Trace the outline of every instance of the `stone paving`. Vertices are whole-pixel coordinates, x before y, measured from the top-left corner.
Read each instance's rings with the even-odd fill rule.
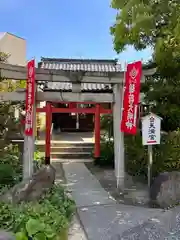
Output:
[[[78,213],[85,230],[87,234],[89,240],[95,239],[104,240],[110,240],[113,236],[120,235],[125,231],[138,225],[146,221],[151,217],[158,214],[154,210],[131,206],[128,206],[117,204],[113,205],[98,206],[83,208],[78,209]]]
[[[76,202],[77,206],[77,210],[80,220],[87,235],[88,240],[99,240],[138,239],[150,240],[160,239],[180,239],[180,237],[174,238],[173,237],[178,234],[178,222],[180,218],[178,213],[180,209],[176,209],[165,211],[158,209],[152,209],[143,207],[131,206],[127,206],[123,204],[117,204],[115,200],[103,189],[98,181],[90,172],[83,163],[65,163],[63,166],[67,182],[67,186],[71,192],[72,196]],[[156,234],[152,235],[154,231]]]
[[[84,230],[81,225],[78,217],[77,214],[73,217],[73,219],[69,228],[68,235],[68,240],[87,240],[86,234],[85,234]],[[62,164],[57,162],[52,162],[53,167],[56,169],[56,183],[60,183],[62,185],[66,187],[66,180],[64,174],[63,167],[62,169]]]
[[[150,219],[142,224],[130,229],[126,231],[121,235],[119,239],[126,240],[131,240],[129,239],[138,240],[142,240],[146,239],[149,240],[153,239],[154,240],[158,239],[167,240],[180,239],[180,207],[177,207],[166,211],[157,217],[150,218]]]

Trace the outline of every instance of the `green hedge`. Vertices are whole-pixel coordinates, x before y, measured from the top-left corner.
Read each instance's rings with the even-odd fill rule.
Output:
[[[70,222],[72,217],[75,210],[75,206],[73,201],[67,197],[63,188],[59,185],[55,185],[52,190],[51,190],[37,202],[23,203],[19,205],[14,205],[0,202],[0,228],[10,231],[16,234],[16,240],[28,240],[28,237],[32,237],[33,240],[59,240],[59,239],[63,240],[67,239],[62,237],[67,231]]]
[[[180,171],[180,131],[177,131],[161,136],[161,144],[159,145],[153,146],[153,159],[152,174],[153,178],[162,172],[168,172],[176,170]],[[142,145],[142,140],[141,133],[139,132],[134,136],[130,135],[126,135],[124,139],[125,147],[125,164],[126,170],[130,175],[135,176],[140,176],[144,179],[147,179],[147,175],[148,157],[147,147]],[[114,166],[114,145],[113,141],[107,141],[103,140],[101,143],[101,155],[100,159],[95,163],[101,166]]]
[[[173,132],[166,135],[162,135],[161,138],[161,144],[159,145],[153,146],[153,160],[152,173],[152,177],[156,177],[159,173],[166,172],[170,172],[176,170],[180,171],[180,131],[175,131],[177,132]],[[142,138],[140,132],[135,136],[126,136],[125,139],[126,164],[126,168],[128,172],[132,175],[136,175],[145,177],[147,179],[148,154],[147,147],[143,146],[142,143]]]
[[[20,160],[20,154],[17,146],[15,145],[9,145],[0,155],[0,189],[4,188],[5,187],[11,187],[15,184],[22,180],[22,166]]]
[[[107,141],[103,138],[101,139],[100,152],[100,158],[98,159],[96,159],[95,164],[101,166],[109,166],[114,167],[114,142],[112,141]],[[92,152],[92,157],[94,157],[94,149]]]
[[[22,164],[20,160],[20,156],[19,149],[17,145],[9,145],[0,155],[0,189],[4,188],[5,187],[11,187],[22,180]],[[34,171],[35,171],[41,167],[44,163],[44,158],[40,152],[36,151],[34,155]]]

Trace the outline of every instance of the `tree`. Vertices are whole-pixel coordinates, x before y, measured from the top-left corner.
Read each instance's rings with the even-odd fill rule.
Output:
[[[113,35],[114,47],[117,52],[120,53],[129,45],[133,46],[137,50],[141,50],[151,46],[153,51],[152,62],[148,64],[148,68],[153,63],[157,68],[157,74],[149,78],[147,82],[142,86],[142,90],[145,94],[145,99],[147,103],[155,103],[151,110],[163,117],[163,129],[166,131],[176,130],[180,122],[180,45],[180,4],[179,0],[112,0],[112,7],[118,10],[115,23],[111,28],[111,34]]]
[[[162,117],[162,130],[166,131],[167,132],[177,130],[178,127],[179,129],[180,123],[180,82],[178,78],[171,78],[165,79],[160,75],[156,74],[158,75],[151,76],[146,82],[147,83],[142,84],[142,89],[141,91],[145,93],[145,102],[151,106],[151,111],[157,114]]]
[[[180,8],[180,4],[179,0],[116,0],[112,0],[112,7],[118,10],[115,23],[111,28],[111,32],[114,38],[114,46],[116,51],[120,52],[124,50],[126,46],[131,45],[135,47],[135,49],[140,50],[144,49],[149,46],[153,48],[155,54],[154,55],[157,63],[164,66],[164,64],[171,65],[177,64],[177,63],[180,58],[180,14],[179,16]]]
[[[11,138],[13,134],[19,131],[18,128],[18,126],[15,121],[14,114],[14,110],[17,103],[5,102],[0,102],[0,155],[4,153],[5,148],[7,147],[10,142],[10,136]],[[6,62],[8,55],[4,53],[0,52],[0,62]],[[1,83],[6,79],[1,78],[0,79],[0,83]]]

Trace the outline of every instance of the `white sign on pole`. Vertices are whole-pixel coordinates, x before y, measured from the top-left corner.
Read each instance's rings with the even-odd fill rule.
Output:
[[[152,113],[150,113],[150,114],[142,118],[142,135],[143,145],[153,145],[160,144],[160,140],[161,124],[161,118],[158,116]]]
[[[142,118],[142,139],[143,145],[148,145],[148,183],[149,189],[151,186],[151,172],[153,161],[153,152],[152,145],[160,144],[161,126],[161,118],[158,116],[152,113],[150,113],[150,114]]]

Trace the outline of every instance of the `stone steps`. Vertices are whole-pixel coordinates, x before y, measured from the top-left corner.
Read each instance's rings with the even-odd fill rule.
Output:
[[[55,162],[60,163],[86,163],[93,162],[93,159],[92,158],[86,159],[82,159],[84,158],[78,159],[80,158],[76,159],[77,158],[72,159],[58,158],[53,158],[52,161],[53,163],[57,163]]]
[[[92,152],[94,144],[93,143],[83,142],[75,142],[71,141],[73,142],[51,142],[51,160],[57,162],[92,162]],[[45,152],[45,144],[37,144],[37,149],[41,152]]]
[[[94,149],[90,146],[76,146],[78,147],[72,146],[51,146],[51,153],[58,152],[66,152],[70,153],[79,152],[92,152],[92,149]],[[45,149],[45,146],[42,146],[38,147],[38,150],[42,152],[43,151],[44,153]]]
[[[84,148],[88,147],[86,148],[92,148],[94,147],[94,143],[82,142],[51,142],[51,148],[64,148],[62,147],[67,148],[73,148],[77,147],[77,148],[79,147]],[[41,149],[44,150],[45,148],[45,142],[41,142],[36,144],[37,148],[41,150]]]
[[[80,158],[87,159],[91,158],[91,152],[55,152],[51,153],[51,159],[56,158],[72,159],[76,159]]]

